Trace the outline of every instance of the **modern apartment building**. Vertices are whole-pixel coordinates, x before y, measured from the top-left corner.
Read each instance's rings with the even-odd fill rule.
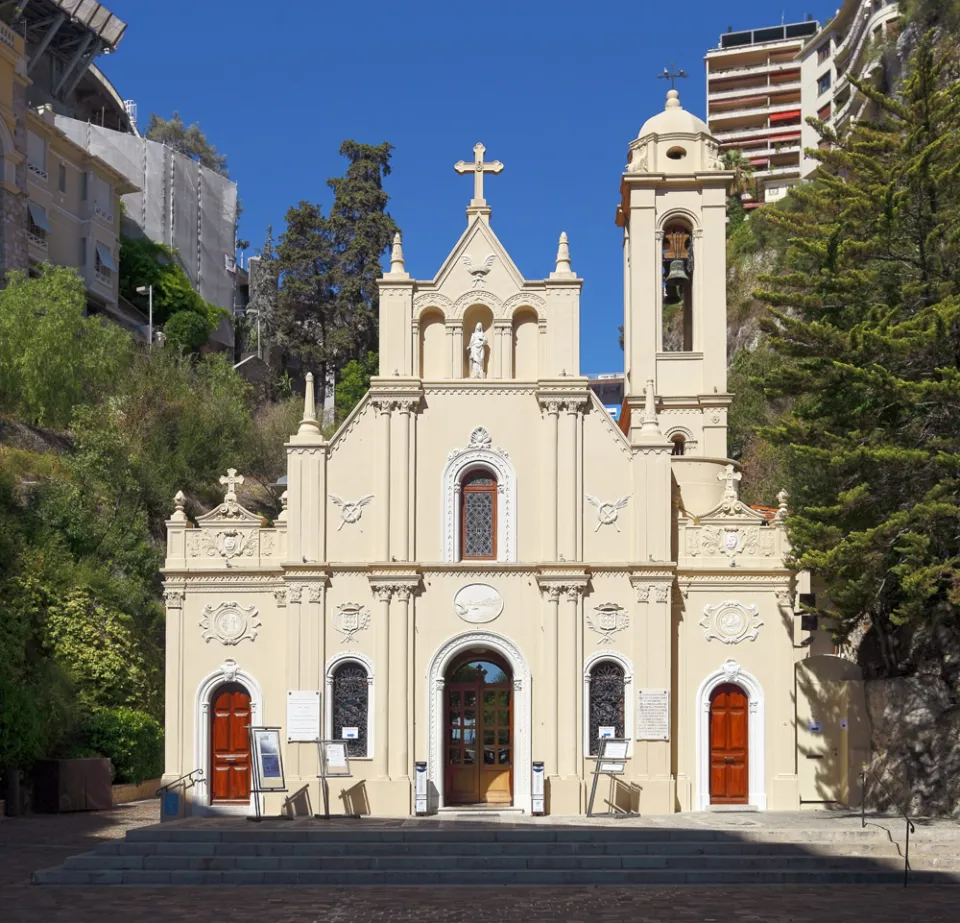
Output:
[[[850,80],[851,75],[863,82],[872,82],[881,89],[889,85],[892,68],[897,64],[883,55],[888,39],[893,36],[899,25],[899,5],[891,0],[845,0],[835,17],[805,43],[799,55],[801,74],[801,107],[804,119],[801,129],[801,140],[804,149],[816,148],[821,141],[816,130],[804,120],[810,116],[815,116],[836,130],[844,130],[851,122],[872,117],[872,104]],[[817,167],[817,160],[804,156],[801,165],[801,176],[806,177]]]
[[[802,137],[801,65],[798,55],[810,39],[820,31],[819,21],[808,21],[722,34],[717,47],[708,51],[705,57],[707,89],[707,121],[710,132],[720,143],[721,152],[740,150],[753,166],[757,187],[757,198],[744,200],[749,207],[781,198],[801,177]]]
[[[103,312],[129,327],[137,325],[119,305],[118,290],[120,196],[138,188],[103,161],[72,142],[56,126],[50,105],[32,108],[27,104],[28,70],[23,38],[0,22],[0,158],[3,162],[0,246],[0,274],[12,269],[29,271],[43,261],[76,268],[86,281],[88,311]]]

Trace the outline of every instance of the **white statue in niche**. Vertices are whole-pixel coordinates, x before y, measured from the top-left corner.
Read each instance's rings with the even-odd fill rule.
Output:
[[[469,357],[471,378],[484,378],[484,364],[485,336],[483,331],[482,324],[478,322],[472,335],[467,350]]]

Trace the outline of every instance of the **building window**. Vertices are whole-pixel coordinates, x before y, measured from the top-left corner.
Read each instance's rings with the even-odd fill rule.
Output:
[[[362,664],[354,661],[347,661],[340,664],[333,674],[332,690],[333,714],[332,740],[346,740],[348,755],[352,757],[368,757],[369,679],[368,672]]]
[[[95,204],[95,214],[112,223],[113,217],[112,201],[113,195],[113,191],[111,185],[95,176],[94,188]]]
[[[467,474],[461,482],[461,559],[495,559],[497,554],[496,541],[497,481],[495,475],[487,470],[476,470]]]
[[[818,78],[817,84],[818,88],[818,94],[822,95],[831,87],[831,72],[828,70]]]
[[[819,109],[817,113],[817,117],[819,121],[824,121],[830,118],[832,111],[832,107],[830,103],[828,103]]]
[[[58,167],[58,188],[61,193],[66,193],[66,166],[61,162]]]
[[[87,239],[84,235],[79,238],[79,260],[78,264],[81,268],[86,266],[87,262],[87,254],[86,250],[87,244]]]
[[[594,665],[590,672],[589,691],[589,755],[598,755],[601,729],[613,728],[613,736],[619,738],[625,737],[625,677],[623,667],[613,661],[603,660]],[[604,736],[611,736],[605,729]]]
[[[28,238],[32,244],[46,250],[48,246],[48,235],[50,231],[50,224],[45,209],[31,201],[28,205]]]
[[[829,40],[820,45],[817,51],[817,63],[820,64],[824,63],[830,57],[830,44]]]
[[[28,130],[27,135],[27,162],[28,170],[37,177],[46,180],[48,176],[46,168],[46,143],[43,138]]]
[[[103,284],[108,285],[112,285],[112,276],[116,269],[112,254],[106,246],[98,241],[95,246],[95,273],[97,280]]]
[[[672,449],[672,456],[684,456],[685,452],[685,437],[681,434],[677,434],[671,437]]]
[[[85,171],[81,173],[81,201],[87,201],[88,195],[89,174]]]

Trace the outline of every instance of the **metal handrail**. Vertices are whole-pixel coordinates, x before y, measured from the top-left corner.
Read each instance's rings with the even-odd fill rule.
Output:
[[[194,783],[203,776],[203,768],[197,768],[183,775],[177,779],[162,786],[155,792],[155,797],[160,797],[166,791],[183,782],[185,787],[189,784]]]
[[[869,774],[880,786],[893,804],[905,819],[906,827],[904,858],[904,888],[908,885],[910,868],[909,859],[910,833],[915,833],[915,827],[908,813],[892,795],[882,779],[872,772],[862,771],[860,775],[861,783],[861,830],[866,826],[865,807],[867,787],[866,780]]]

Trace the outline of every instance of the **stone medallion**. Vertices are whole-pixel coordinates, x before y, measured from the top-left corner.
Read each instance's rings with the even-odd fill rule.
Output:
[[[464,621],[475,624],[480,624],[493,621],[501,614],[503,607],[503,601],[499,592],[489,585],[477,583],[464,586],[457,593],[454,598],[454,607],[457,614]]]
[[[757,607],[753,605],[747,605],[734,601],[704,607],[704,616],[700,622],[707,640],[716,639],[728,644],[734,644],[746,640],[755,640],[763,623],[759,617]]]
[[[203,630],[202,637],[207,641],[215,639],[225,645],[234,645],[245,639],[253,641],[257,636],[260,622],[256,608],[239,606],[236,602],[222,603],[216,606],[209,605],[204,607],[200,626]]]

